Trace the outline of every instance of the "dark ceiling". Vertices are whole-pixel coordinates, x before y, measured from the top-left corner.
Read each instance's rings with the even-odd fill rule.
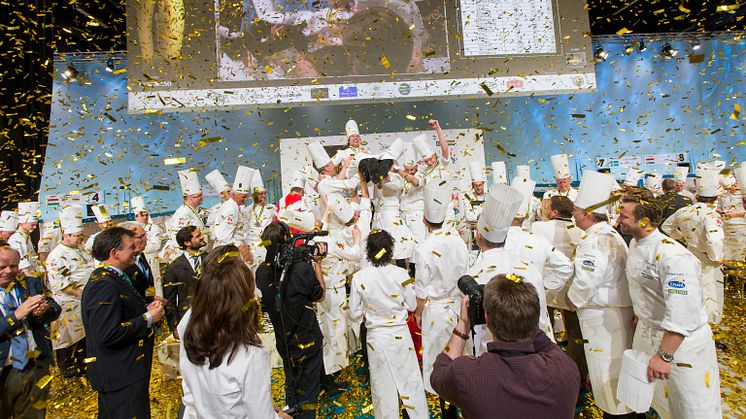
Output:
[[[740,0],[630,0],[623,1],[607,0],[589,0],[587,4],[591,23],[591,32],[595,35],[614,34],[625,29],[633,33],[733,31],[740,31],[746,28],[746,5],[738,6]],[[125,0],[63,0],[54,2],[54,21],[58,52],[117,51],[126,49],[125,24]],[[185,0],[185,10],[193,10],[213,2],[205,0]]]

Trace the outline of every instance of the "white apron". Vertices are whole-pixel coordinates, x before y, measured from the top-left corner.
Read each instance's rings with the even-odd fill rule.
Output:
[[[399,399],[406,408],[410,419],[429,419],[429,413],[424,391],[422,377],[409,330],[405,324],[368,329],[367,336],[368,356],[372,394],[375,418],[380,419],[399,419]]]
[[[710,326],[706,324],[684,340],[676,352],[669,380],[657,380],[652,405],[662,419],[717,419],[722,417],[719,370],[715,347]],[[633,349],[643,351],[651,357],[656,353],[664,332],[655,330],[642,321],[639,321],[634,336]]]
[[[458,322],[461,302],[461,297],[455,297],[457,298],[429,299],[425,304],[422,315],[422,347],[423,353],[422,358],[423,378],[425,390],[432,394],[437,394],[430,384],[430,377],[436,357],[441,353],[448,342],[453,330]]]
[[[622,308],[614,307],[604,307],[602,308],[582,308],[577,310],[579,320],[584,340],[585,355],[592,387],[595,404],[603,411],[613,415],[619,415],[632,412],[622,403],[616,399],[617,388],[624,350],[632,347],[633,330],[632,323],[633,311],[631,307]]]
[[[324,366],[326,374],[331,374],[349,366],[348,347],[348,319],[346,314],[347,300],[345,285],[346,276],[325,274],[324,278],[326,286],[325,296],[324,300],[317,304],[317,317],[323,337],[323,352]]]

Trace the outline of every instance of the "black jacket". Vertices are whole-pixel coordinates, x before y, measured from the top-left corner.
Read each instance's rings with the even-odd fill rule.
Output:
[[[154,286],[152,270],[146,258],[143,254],[137,257],[141,258],[145,267],[145,272],[141,271],[136,263],[124,270],[124,271],[130,278],[135,288],[140,295],[148,301],[152,301],[152,299],[146,296],[147,289]]]
[[[54,362],[49,332],[49,323],[57,319],[62,311],[60,307],[53,299],[48,298],[50,305],[41,318],[36,319],[33,314],[29,314],[23,321],[18,321],[15,316],[14,312],[7,313],[3,310],[0,314],[0,362],[4,365],[9,353],[11,344],[11,340],[22,326],[24,325],[30,329],[40,355],[36,358],[36,362],[40,363],[53,364]],[[24,301],[31,296],[42,294],[49,295],[50,293],[39,278],[31,277],[27,277],[17,283],[15,287],[19,287],[21,299],[19,305]]]
[[[191,306],[191,300],[195,293],[198,278],[187,258],[187,254],[184,253],[167,266],[163,278],[163,289],[164,297],[167,301],[166,310],[166,315],[169,327],[173,332],[184,314]],[[199,256],[204,264],[205,254]]]
[[[693,201],[691,199],[676,192],[670,192],[660,196],[659,200],[664,207],[664,211],[662,220],[661,224],[669,217],[673,214],[679,209],[693,204]]]
[[[144,378],[149,379],[151,370],[154,338],[153,329],[148,327],[145,315],[147,309],[145,300],[124,277],[113,269],[108,267],[102,267],[94,271],[84,289],[81,304],[82,318],[86,336],[87,356],[95,359],[88,364],[87,374],[92,388],[97,391],[107,392],[121,389]]]

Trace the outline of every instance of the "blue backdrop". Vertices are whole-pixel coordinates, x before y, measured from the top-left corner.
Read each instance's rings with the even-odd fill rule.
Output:
[[[461,100],[246,110],[194,113],[126,114],[126,74],[116,74],[103,70],[109,55],[67,56],[58,58],[52,104],[50,133],[40,194],[43,203],[47,196],[75,191],[98,192],[115,211],[125,211],[121,203],[131,195],[144,195],[152,213],[171,211],[182,202],[176,171],[192,167],[198,168],[201,176],[218,167],[231,180],[239,163],[261,169],[272,200],[279,194],[279,138],[340,134],[340,143],[347,118],[357,119],[363,133],[427,129],[427,119],[437,117],[445,128],[483,127],[486,161],[505,160],[510,171],[518,164],[531,164],[535,181],[548,182],[552,177],[549,155],[561,152],[572,154],[571,164],[576,180],[583,166],[595,167],[596,158],[681,152],[688,152],[691,162],[708,160],[718,155],[729,163],[746,160],[744,129],[746,115],[736,112],[736,105],[745,106],[746,40],[704,39],[696,52],[686,40],[671,42],[681,53],[668,61],[659,55],[664,40],[647,42],[648,50],[624,55],[623,50],[630,37],[597,38],[594,43],[611,53],[607,60],[596,65],[599,92],[590,94]],[[59,75],[71,61],[81,73],[80,83],[64,83]],[[185,158],[184,165],[164,165],[164,158]],[[703,54],[702,62],[690,62],[689,54]],[[126,66],[124,57],[116,56],[117,67]],[[203,205],[216,201],[212,196]]]

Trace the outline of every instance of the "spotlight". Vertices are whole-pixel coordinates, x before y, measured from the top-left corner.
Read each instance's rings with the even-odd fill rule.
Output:
[[[634,50],[634,43],[630,44],[627,44],[624,49],[624,54],[627,55],[631,54]]]
[[[661,55],[665,58],[669,59],[674,57],[678,54],[678,50],[674,49],[670,44],[666,43],[663,47],[661,51]]]
[[[691,45],[692,43],[692,49],[694,50],[698,50],[701,48],[701,44],[699,40],[695,39],[693,39]]]
[[[111,58],[109,58],[106,63],[106,71],[109,72],[113,72],[115,69],[115,64],[113,59]]]
[[[640,41],[639,45],[638,46],[638,51],[640,52],[644,52],[647,48],[644,42],[645,41]]]
[[[77,81],[76,79],[79,73],[75,66],[71,64],[69,64],[64,72],[61,73],[62,78],[68,81],[72,82]]]
[[[600,63],[601,62],[605,61],[608,56],[608,54],[603,48],[599,47],[595,49],[594,55],[595,61]]]

